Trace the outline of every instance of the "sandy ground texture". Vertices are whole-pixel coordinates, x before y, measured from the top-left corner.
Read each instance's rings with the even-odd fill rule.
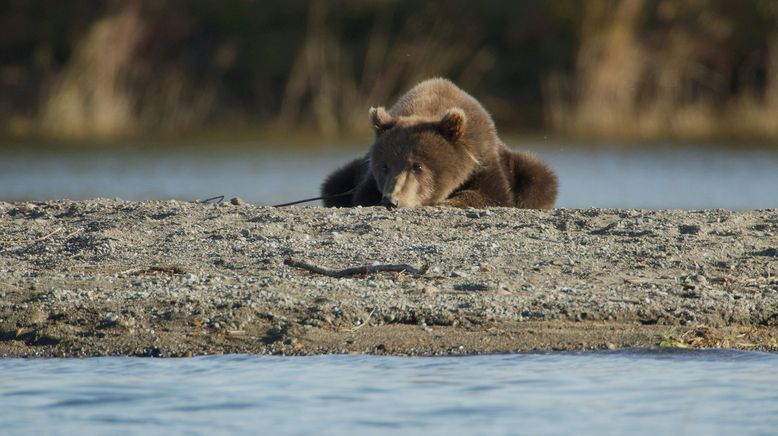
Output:
[[[778,351],[778,210],[735,212],[724,210],[687,211],[575,210],[530,211],[511,209],[469,210],[430,208],[391,211],[380,208],[330,209],[311,207],[272,208],[249,205],[237,199],[217,205],[170,201],[129,202],[102,200],[0,203],[0,356],[86,356],[105,355],[184,356],[220,353],[296,354],[359,353],[410,355],[460,354],[528,350],[575,350],[632,347],[724,347]],[[332,270],[369,266],[334,277],[290,264],[289,259]],[[397,264],[408,264],[405,271],[383,271]]]

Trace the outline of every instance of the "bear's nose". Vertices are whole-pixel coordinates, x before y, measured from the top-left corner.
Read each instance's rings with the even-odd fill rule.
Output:
[[[381,205],[385,206],[388,209],[392,209],[397,208],[398,205],[397,200],[389,196],[383,196],[381,201]]]

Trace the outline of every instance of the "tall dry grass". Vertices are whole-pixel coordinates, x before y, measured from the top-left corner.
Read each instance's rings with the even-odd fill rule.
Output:
[[[544,82],[545,112],[548,123],[554,130],[576,136],[649,139],[664,138],[709,138],[721,136],[775,137],[778,132],[778,33],[770,42],[764,85],[759,88],[751,86],[732,94],[730,90],[730,72],[720,70],[712,58],[710,46],[725,43],[733,26],[723,17],[705,13],[705,9],[711,1],[695,0],[693,7],[702,12],[691,27],[689,21],[677,18],[688,5],[667,0],[657,4],[641,0],[589,0],[586,4],[576,67],[572,74],[550,73]],[[645,16],[664,15],[668,25],[652,33],[641,28]]]
[[[105,17],[95,22],[77,47],[67,68],[60,74],[42,107],[41,126],[45,132],[60,136],[103,136],[131,133],[137,131],[138,125],[134,112],[134,97],[125,82],[133,61],[133,53],[140,41],[143,30],[143,24],[140,19],[137,6],[131,5],[113,15]]]
[[[762,132],[765,136],[774,138],[778,136],[778,33],[768,44],[767,81],[765,89],[761,96],[758,90],[751,89],[747,90],[728,106],[728,114],[732,131],[741,136],[747,136],[753,132]]]
[[[79,138],[96,137],[113,137],[137,134],[151,130],[175,130],[191,126],[207,118],[214,100],[214,90],[205,83],[195,84],[187,72],[176,68],[165,69],[150,63],[139,54],[149,42],[149,27],[143,17],[140,0],[120,3],[119,9],[95,21],[79,41],[68,63],[58,75],[42,103],[38,122],[43,133],[57,137]]]
[[[482,99],[506,131],[521,126],[572,135],[626,138],[703,138],[724,135],[778,138],[778,30],[767,40],[771,27],[763,18],[772,12],[778,24],[778,1],[750,0],[741,6],[715,0],[561,0],[551,3],[535,0],[522,3],[491,1],[476,5],[466,2],[392,0],[377,2],[310,0],[289,4],[281,0],[256,3],[234,0],[215,5],[200,2],[130,0],[105,3],[76,30],[78,44],[64,50],[63,64],[55,63],[45,71],[40,103],[26,113],[37,113],[37,127],[47,135],[72,137],[117,136],[228,126],[279,126],[283,132],[304,127],[330,137],[367,133],[366,108],[391,104],[397,96],[421,80],[435,76],[447,76]],[[14,115],[16,105],[0,102],[0,117]],[[745,51],[753,65],[747,68],[737,65]],[[759,32],[748,33],[748,23],[761,20]],[[5,93],[0,76],[0,98]],[[32,66],[26,74],[35,78]]]
[[[306,37],[293,65],[283,96],[278,122],[283,127],[295,126],[312,121],[320,133],[329,136],[344,134],[363,133],[369,130],[367,119],[367,108],[379,105],[390,105],[397,94],[430,77],[451,75],[455,71],[459,71],[456,78],[464,87],[476,81],[482,72],[493,66],[493,59],[481,45],[480,36],[475,33],[465,40],[454,33],[462,31],[456,24],[442,19],[431,6],[421,13],[410,18],[399,32],[392,32],[393,2],[386,3],[386,9],[375,14],[364,52],[346,49],[347,42],[338,37],[328,22],[328,17],[333,12],[327,0],[312,0],[309,5]]]

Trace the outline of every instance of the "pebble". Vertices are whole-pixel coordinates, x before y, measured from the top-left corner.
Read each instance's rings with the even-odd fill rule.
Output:
[[[696,235],[700,233],[702,228],[698,225],[694,224],[681,224],[683,225],[679,225],[678,229],[680,234],[689,235]]]
[[[29,318],[29,322],[32,324],[41,324],[45,322],[47,320],[48,316],[43,310],[37,309],[33,309],[30,313]]]

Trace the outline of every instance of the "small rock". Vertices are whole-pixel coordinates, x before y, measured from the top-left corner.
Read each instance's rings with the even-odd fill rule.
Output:
[[[692,225],[682,224],[684,225],[679,225],[679,234],[695,235],[700,233],[701,229],[702,228],[698,225]]]
[[[707,278],[703,275],[699,274],[689,276],[683,281],[687,284],[691,283],[699,285],[705,285],[709,284]]]
[[[243,200],[239,197],[234,197],[230,199],[230,203],[233,205],[238,206],[244,205],[246,204],[244,200]]]
[[[47,320],[47,315],[42,310],[38,309],[33,309],[29,316],[29,323],[32,324],[41,324]]]

